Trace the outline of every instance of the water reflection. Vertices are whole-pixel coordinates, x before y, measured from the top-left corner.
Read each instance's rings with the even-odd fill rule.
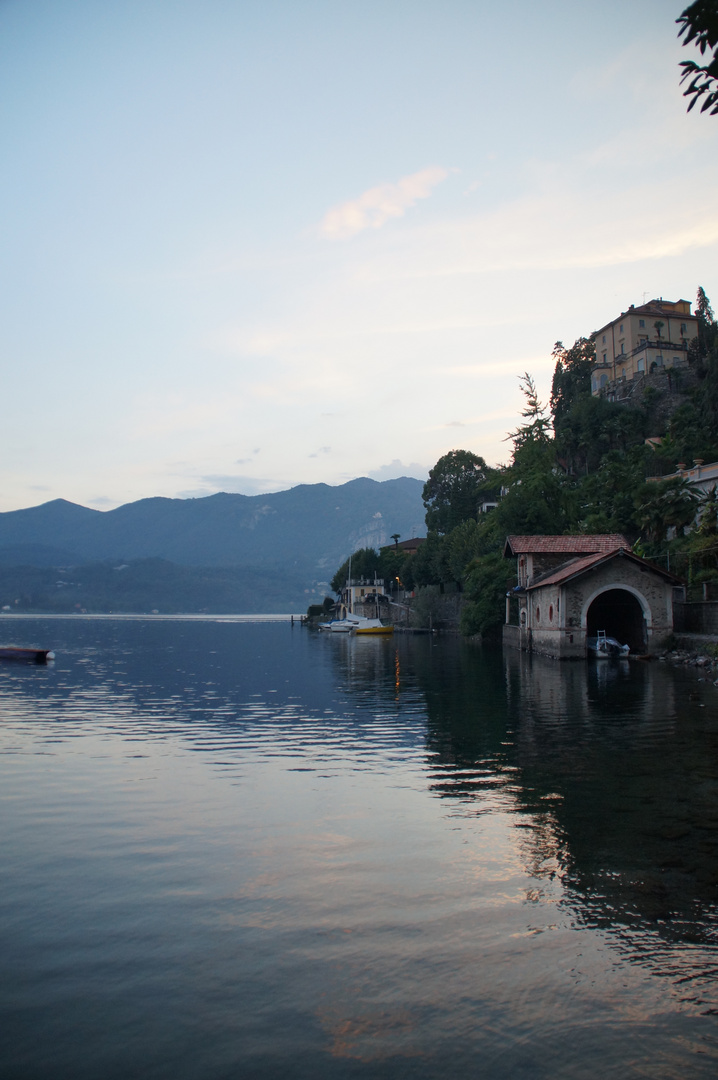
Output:
[[[718,933],[718,720],[715,689],[656,663],[561,664],[517,653],[477,654],[459,646],[440,663],[422,667],[420,678],[428,709],[428,765],[436,795],[457,801],[464,813],[496,812],[497,803],[516,815],[525,869],[537,880],[533,899],[541,899],[546,884],[559,880],[563,903],[583,925],[612,931],[612,940],[629,958],[674,981],[682,998],[709,1012],[718,1007],[715,985]]]
[[[473,1073],[479,1060],[486,1076],[593,1077],[599,1055],[606,1076],[714,1075],[717,1057],[705,1016],[713,1008],[717,889],[716,692],[655,664],[593,667],[480,650],[464,642],[427,636],[368,639],[313,635],[290,627],[76,623],[53,642],[59,658],[53,670],[0,670],[0,740],[9,887],[0,898],[0,926],[8,971],[21,972],[26,995],[14,1014],[33,1068],[23,1075],[92,1076],[70,1045],[60,1047],[66,1067],[32,1058],[40,1000],[59,1028],[77,1033],[96,998],[78,988],[102,969],[106,1028],[139,1033],[134,1044],[90,1033],[86,1056],[110,1055],[103,1076],[136,1075],[137,1060],[156,1076],[391,1076],[444,1077],[449,1068]]]

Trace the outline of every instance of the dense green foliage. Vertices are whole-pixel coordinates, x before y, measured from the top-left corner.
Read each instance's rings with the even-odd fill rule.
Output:
[[[422,495],[426,511],[426,523],[429,531],[444,535],[467,519],[476,517],[480,499],[489,471],[483,458],[464,450],[452,450],[441,458],[430,472]]]
[[[691,529],[701,502],[686,480],[671,475],[679,463],[718,460],[718,329],[707,296],[700,288],[696,303],[700,334],[689,350],[689,369],[668,369],[660,379],[647,378],[632,398],[619,402],[591,395],[590,375],[595,356],[593,341],[582,336],[567,350],[559,341],[553,349],[555,367],[549,408],[541,403],[529,373],[520,378],[525,399],[521,425],[509,435],[513,450],[508,466],[491,470],[480,456],[465,450],[452,450],[437,462],[424,489],[428,538],[415,556],[397,556],[392,548],[372,553],[371,572],[420,590],[464,592],[463,633],[495,633],[503,622],[505,594],[516,568],[502,555],[507,534],[622,533],[642,553],[681,574],[691,583],[718,579],[718,511],[715,498],[703,505],[699,528]],[[481,508],[489,500],[499,504],[484,514]],[[389,554],[399,560],[389,569]]]
[[[693,42],[704,58],[706,50],[710,59],[707,64],[699,65],[693,61],[683,61],[680,65],[683,70],[680,82],[690,81],[683,95],[692,98],[688,107],[689,113],[698,101],[702,100],[701,112],[709,111],[713,115],[718,114],[718,5],[715,0],[695,0],[695,2],[685,9],[676,21],[681,27],[678,37],[684,37],[683,46]]]
[[[330,584],[335,593],[340,593],[350,576],[353,580],[362,578],[371,581],[375,577],[388,583],[389,591],[404,587],[413,588],[414,576],[404,579],[404,573],[412,564],[413,557],[393,546],[383,547],[379,553],[374,548],[363,548],[353,553],[351,557],[346,559],[333,576]]]

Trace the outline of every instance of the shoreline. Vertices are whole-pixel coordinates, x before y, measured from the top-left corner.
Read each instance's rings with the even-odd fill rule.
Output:
[[[5,620],[9,622],[30,619],[58,620],[62,619],[73,620],[110,620],[187,621],[242,622],[282,622],[297,623],[302,621],[306,616],[294,613],[266,614],[227,614],[193,613],[182,614],[140,613],[38,613],[2,612],[0,616],[0,623]]]
[[[675,634],[673,648],[667,650],[658,656],[657,660],[679,667],[695,669],[696,673],[701,676],[701,681],[709,681],[718,687],[718,635]]]

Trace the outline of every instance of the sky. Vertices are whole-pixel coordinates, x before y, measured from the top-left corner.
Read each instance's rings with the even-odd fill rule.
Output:
[[[0,512],[61,498],[103,510],[147,496],[200,497],[223,491],[254,495],[309,483],[341,484],[356,477],[425,476],[449,449],[471,449],[492,465],[508,461],[523,401],[518,377],[528,371],[547,401],[557,339],[569,346],[633,305],[657,297],[694,300],[699,285],[718,302],[718,117],[686,112],[677,64],[695,53],[677,41],[675,20],[684,5],[655,0],[613,2],[436,0],[0,0],[0,213],[2,220],[0,303]]]

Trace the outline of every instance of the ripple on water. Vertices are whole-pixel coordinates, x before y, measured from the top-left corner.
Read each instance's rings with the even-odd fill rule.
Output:
[[[648,665],[601,670],[484,653],[450,640],[335,641],[282,625],[55,622],[44,630],[59,656],[53,669],[0,669],[0,840],[6,884],[0,894],[0,953],[5,974],[0,1049],[3,1075],[92,1077],[359,1076],[445,1077],[448,1070],[497,1077],[585,1077],[604,1076],[712,1077],[716,1070],[716,898],[718,894],[718,716],[711,686],[687,692],[678,674]]]

